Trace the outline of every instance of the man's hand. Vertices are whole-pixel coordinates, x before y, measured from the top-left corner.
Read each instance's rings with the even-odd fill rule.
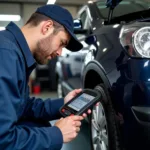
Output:
[[[65,104],[73,98],[79,93],[83,90],[81,89],[76,89],[74,90],[67,94],[68,95],[64,98],[64,102]],[[86,118],[88,113],[89,114],[91,114],[91,110],[89,109],[87,112],[87,114],[85,112],[82,116],[85,118]]]
[[[64,144],[65,143],[70,142],[72,140],[77,137],[79,130],[80,132],[81,120],[83,120],[83,117],[81,116],[68,116],[70,117],[62,118],[58,121],[55,123],[55,127],[56,126],[61,130],[63,137]]]
[[[64,103],[66,104],[68,102],[78,94],[83,90],[81,89],[76,89],[68,93],[66,97],[64,99]]]

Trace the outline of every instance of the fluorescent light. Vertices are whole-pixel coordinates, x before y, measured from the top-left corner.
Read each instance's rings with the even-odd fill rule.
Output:
[[[88,3],[91,4],[94,2],[91,0],[89,0]]]
[[[56,1],[57,0],[48,0],[47,4],[54,4]]]
[[[5,30],[5,27],[0,27],[0,31],[3,30]]]
[[[20,15],[0,15],[0,21],[20,21],[21,17]]]

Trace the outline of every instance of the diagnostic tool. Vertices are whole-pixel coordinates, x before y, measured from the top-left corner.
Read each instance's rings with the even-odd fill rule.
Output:
[[[60,108],[60,113],[61,113],[63,117],[74,115],[81,115],[86,112],[88,112],[86,111],[94,106],[92,105],[94,105],[100,100],[101,96],[101,95],[98,91],[89,89],[85,89],[78,94],[72,99],[70,101]]]

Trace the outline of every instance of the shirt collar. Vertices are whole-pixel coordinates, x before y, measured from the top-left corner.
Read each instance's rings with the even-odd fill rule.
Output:
[[[6,29],[11,32],[14,36],[20,48],[21,48],[26,60],[27,66],[30,67],[36,63],[34,58],[33,57],[33,56],[30,50],[26,40],[21,30],[20,29],[15,23],[11,22],[7,25]]]

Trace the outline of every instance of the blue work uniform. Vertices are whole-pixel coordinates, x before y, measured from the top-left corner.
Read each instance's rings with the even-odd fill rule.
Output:
[[[54,100],[48,99],[44,101],[38,98],[30,98],[29,96],[28,79],[30,74],[35,67],[36,63],[32,55],[28,45],[23,34],[19,28],[12,22],[6,27],[6,30],[0,32],[0,150],[60,150],[63,143],[63,139],[62,134],[59,128],[55,126],[51,127],[44,127],[34,126],[29,126],[29,124],[23,124],[20,120],[32,119],[39,120],[37,119],[47,121],[60,118],[59,108],[63,105],[64,101],[63,99],[56,99]]]

